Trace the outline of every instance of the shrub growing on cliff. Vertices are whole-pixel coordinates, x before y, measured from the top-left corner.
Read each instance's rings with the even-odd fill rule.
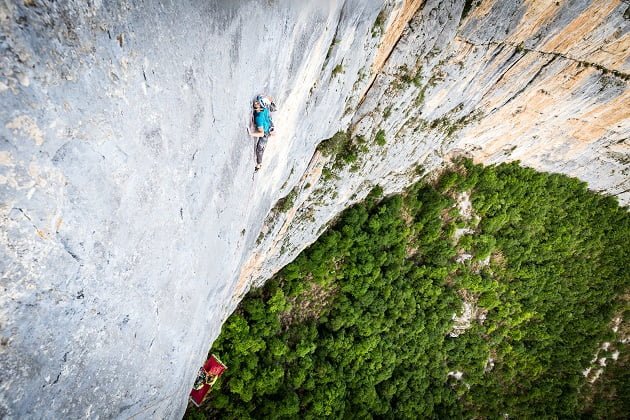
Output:
[[[587,391],[581,371],[588,364],[600,342],[612,339],[608,323],[619,307],[618,297],[629,287],[627,240],[630,235],[630,219],[626,211],[618,208],[614,199],[589,193],[583,183],[560,175],[540,174],[513,164],[485,168],[466,162],[432,186],[417,183],[402,195],[385,198],[379,203],[376,194],[343,213],[338,222],[261,289],[251,291],[226,323],[212,350],[231,367],[215,390],[206,409],[213,417],[228,418],[334,417],[447,418],[474,417],[497,418],[507,413],[513,418],[570,417],[580,414],[579,398]],[[455,337],[450,336],[454,313],[461,313],[462,298],[484,315],[472,320],[468,330]],[[469,192],[479,225],[457,215],[455,198],[460,191]],[[467,225],[473,230],[458,243],[453,241],[454,224]],[[462,246],[476,255],[471,261],[456,262]]]
[[[362,136],[358,136],[352,137],[348,132],[339,131],[332,138],[320,142],[317,148],[322,154],[332,157],[331,162],[332,167],[336,169],[342,168],[347,165],[355,163],[361,154],[368,151],[366,139]],[[353,170],[358,168],[353,164]],[[326,168],[329,172],[331,168]]]
[[[298,194],[297,188],[293,188],[286,196],[278,200],[275,205],[273,210],[279,212],[285,212],[292,208],[296,198]]]
[[[335,76],[342,73],[343,71],[343,65],[341,64],[339,64],[335,66],[332,71],[332,75]]]
[[[381,129],[376,133],[374,140],[376,144],[380,146],[384,146],[386,143],[385,131]]]
[[[324,140],[317,146],[317,150],[321,152],[324,156],[333,156],[337,155],[340,151],[344,149],[346,145],[350,140],[349,136],[345,131],[340,131],[335,133],[331,138]]]
[[[377,37],[383,34],[384,30],[384,25],[386,17],[386,13],[385,10],[381,10],[377,16],[374,23],[371,31],[372,35],[372,37]]]
[[[392,108],[392,106],[390,105],[386,107],[383,112],[383,119],[388,119],[391,114]]]

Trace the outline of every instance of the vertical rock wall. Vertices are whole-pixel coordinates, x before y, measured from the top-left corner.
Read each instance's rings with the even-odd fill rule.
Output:
[[[0,417],[179,417],[195,374],[227,313],[239,268],[255,244],[263,219],[284,185],[288,185],[303,171],[317,142],[334,132],[344,105],[344,91],[373,50],[367,33],[380,9],[378,1],[305,2],[201,1],[173,2],[69,2],[17,1],[0,4],[2,39],[0,154],[1,225],[0,362]],[[254,178],[254,143],[244,130],[250,119],[250,100],[262,91],[274,94],[280,107],[276,120],[279,135],[268,144],[263,170]],[[340,73],[330,76],[336,62],[324,60],[336,36],[335,49],[347,55]]]
[[[264,281],[312,241],[343,208],[360,199],[376,184],[393,193],[419,177],[419,166],[430,173],[453,155],[467,154],[488,163],[519,159],[526,165],[579,177],[628,203],[629,64],[628,5],[621,1],[473,1],[464,13],[465,1],[400,0],[292,1],[66,1],[17,0],[0,3],[0,271],[0,417],[178,417],[182,414],[193,378],[221,324],[250,285]],[[273,117],[279,133],[268,144],[262,170],[253,176],[254,143],[246,134],[251,98],[262,91],[275,96],[281,110]],[[319,142],[348,127],[369,142],[357,162],[323,179],[320,174],[332,164],[315,149]],[[273,205],[288,194],[291,204],[284,211]],[[385,146],[373,141],[378,130],[385,130]]]

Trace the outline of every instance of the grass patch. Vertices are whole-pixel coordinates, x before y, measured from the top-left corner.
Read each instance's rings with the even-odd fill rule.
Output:
[[[392,109],[392,105],[388,105],[384,110],[383,114],[383,118],[386,119],[390,117]]]
[[[386,140],[385,131],[382,129],[380,129],[376,134],[374,140],[376,144],[380,146],[384,146],[386,144]]]
[[[339,64],[335,66],[332,71],[332,75],[333,77],[338,75],[344,72],[342,64]]]
[[[339,169],[347,165],[356,162],[360,154],[367,152],[368,150],[365,138],[362,136],[356,136],[352,137],[348,132],[342,131],[338,132],[329,139],[322,141],[316,149],[326,156],[332,156],[333,168]]]
[[[297,199],[298,192],[297,187],[294,187],[286,196],[278,200],[275,205],[273,209],[274,212],[285,212],[289,210],[293,207],[296,197]]]
[[[401,82],[408,86],[412,84],[416,86],[416,87],[420,87],[422,83],[422,67],[417,68],[419,69],[413,70],[409,69],[406,65],[399,66],[398,77]]]
[[[454,110],[443,116],[430,121],[422,121],[424,127],[434,130],[438,130],[444,133],[447,138],[451,137],[459,131],[471,124],[479,120],[482,116],[482,112],[478,110],[470,113],[454,120],[451,116],[452,114],[461,111],[462,107],[456,107]]]
[[[376,37],[381,36],[384,32],[384,25],[386,17],[386,13],[385,10],[381,10],[377,16],[374,23],[371,31],[372,35],[372,37]]]

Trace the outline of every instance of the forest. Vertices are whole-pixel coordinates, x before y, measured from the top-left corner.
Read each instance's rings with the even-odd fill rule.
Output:
[[[251,290],[228,320],[210,352],[219,356],[229,367],[202,408],[189,407],[187,418],[247,419],[252,418],[495,418],[507,416],[513,418],[570,417],[623,418],[630,411],[627,345],[621,339],[628,336],[630,269],[627,243],[630,238],[630,216],[613,197],[592,193],[582,181],[557,174],[540,173],[513,163],[485,167],[461,159],[434,181],[420,181],[399,195],[384,197],[377,186],[363,202],[346,210],[320,238],[260,289]]]

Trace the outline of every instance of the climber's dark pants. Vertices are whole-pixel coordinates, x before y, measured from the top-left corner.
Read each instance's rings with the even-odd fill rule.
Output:
[[[264,136],[259,138],[256,145],[256,158],[257,164],[261,164],[262,162],[263,154],[268,140],[269,134],[267,134]]]

